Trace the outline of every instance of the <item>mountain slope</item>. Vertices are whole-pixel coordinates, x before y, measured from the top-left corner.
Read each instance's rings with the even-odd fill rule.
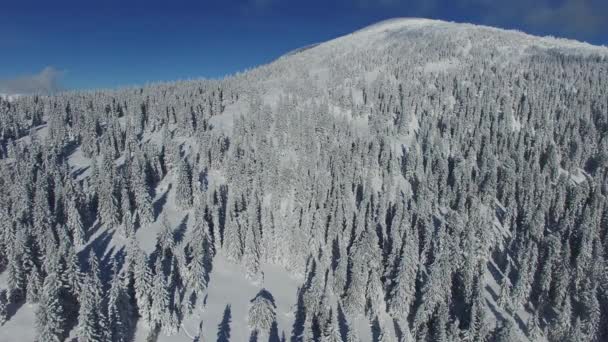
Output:
[[[43,98],[21,97],[9,104],[0,101],[0,148],[1,288],[7,288],[10,320],[0,329],[10,340],[23,341],[36,320],[39,339],[103,336],[108,340],[165,341],[270,339],[330,341],[543,340],[606,339],[608,283],[604,253],[608,247],[608,49],[563,39],[533,37],[520,32],[422,19],[395,19],[377,24],[336,39],[292,52],[269,64],[219,81],[190,81],[113,91],[71,92]]]

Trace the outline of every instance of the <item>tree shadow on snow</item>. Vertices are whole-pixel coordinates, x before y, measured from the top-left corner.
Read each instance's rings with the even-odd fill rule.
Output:
[[[281,342],[279,335],[278,329],[278,325],[276,321],[275,319],[272,324],[270,330],[268,342]]]
[[[495,281],[499,284],[501,283],[503,276],[502,271],[499,270],[492,262],[488,261],[486,265],[488,270],[492,276]]]
[[[371,327],[372,337],[372,341],[375,342],[380,342],[381,333],[381,329],[378,317],[375,317],[373,321]]]
[[[78,254],[79,260],[82,265],[88,265],[88,260],[91,250],[94,251],[101,263],[101,258],[99,258],[100,255],[104,255],[109,246],[113,236],[113,232],[106,231],[104,231],[91,242],[82,249]]]
[[[96,234],[101,228],[101,224],[98,219],[90,224],[86,230],[85,234],[86,236],[86,240],[88,243],[88,240]]]
[[[313,259],[309,257],[307,262],[307,266],[310,263],[312,269],[308,277],[305,282],[298,290],[295,316],[290,339],[291,342],[298,342],[304,330],[304,326],[306,319],[306,312],[303,298],[306,291],[310,286],[314,273],[316,270],[316,264]]]
[[[115,261],[119,271],[125,263],[126,254],[125,247],[122,247],[116,250],[116,247],[111,247],[100,260],[100,269],[102,270],[102,274],[107,274],[113,277],[113,264]],[[107,278],[108,281],[112,279]]]
[[[81,167],[72,171],[72,176],[75,180],[76,179],[86,172],[90,167],[91,166],[84,166],[86,167]]]
[[[498,296],[492,288],[488,285],[487,286],[486,284],[485,289],[488,293],[493,299],[495,301],[499,300],[498,299]]]
[[[258,342],[258,332],[259,331],[256,330],[252,331],[251,336],[250,334],[249,342]]]
[[[183,239],[185,235],[185,233],[187,229],[187,222],[190,214],[186,214],[182,220],[180,222],[174,231],[173,234],[176,244],[179,244]]]
[[[349,329],[345,313],[344,312],[341,303],[338,303],[338,307],[337,316],[338,320],[339,330],[342,340],[346,341],[349,331]]]
[[[298,342],[299,337],[301,336],[304,330],[304,326],[306,318],[306,313],[304,305],[303,294],[304,296],[304,291],[302,287],[298,290],[298,298],[297,302],[294,322],[292,328],[292,332],[290,340],[292,342]]]
[[[163,208],[167,201],[168,197],[168,195],[172,187],[172,184],[168,184],[167,188],[157,201],[155,201],[153,205],[154,215],[155,220],[157,220],[162,211]]]
[[[222,320],[218,326],[217,342],[229,342],[230,340],[230,335],[231,327],[230,329],[231,319],[231,305],[227,304],[224,311]]]
[[[19,300],[10,300],[6,307],[6,314],[7,312],[6,320],[9,321],[20,309],[25,303],[25,299],[21,298],[17,299]]]

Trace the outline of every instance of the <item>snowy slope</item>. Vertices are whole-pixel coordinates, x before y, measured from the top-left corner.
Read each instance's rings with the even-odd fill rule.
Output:
[[[608,47],[596,46],[587,43],[562,38],[533,36],[519,31],[501,29],[485,26],[416,18],[400,18],[383,21],[330,41],[298,49],[281,57],[276,61],[245,73],[236,75],[235,79],[255,80],[254,93],[262,98],[267,105],[276,105],[280,97],[295,92],[311,98],[338,87],[343,91],[352,89],[355,100],[359,95],[358,88],[354,82],[356,74],[361,72],[369,85],[380,76],[392,79],[388,71],[392,59],[409,58],[412,71],[423,73],[435,73],[460,72],[474,66],[480,53],[493,52],[493,63],[498,66],[518,61],[524,58],[542,53],[558,53],[567,55],[586,56],[595,55],[608,58]],[[446,59],[425,54],[423,51],[434,45],[447,45],[453,49],[454,57]],[[216,118],[221,127],[230,127],[235,114],[229,110],[226,114]],[[244,97],[242,102],[230,107],[238,111],[248,99]]]
[[[216,129],[229,135],[234,131],[236,117],[246,113],[252,100],[259,97],[265,105],[276,108],[283,97],[297,94],[309,103],[316,103],[319,94],[342,93],[357,105],[362,105],[364,95],[358,81],[369,85],[382,78],[397,85],[396,77],[390,73],[391,61],[411,58],[407,60],[410,73],[442,77],[474,68],[479,54],[493,51],[491,63],[499,67],[541,53],[559,53],[584,56],[593,55],[608,57],[608,49],[570,40],[547,37],[534,37],[524,33],[468,24],[458,24],[434,20],[405,18],[385,21],[328,42],[313,45],[291,52],[272,63],[229,78],[243,83],[247,92],[234,103],[228,105],[222,114],[211,117],[210,124]],[[215,341],[226,307],[230,307],[232,341],[246,341],[249,337],[247,314],[249,302],[261,288],[267,288],[273,295],[277,305],[278,332],[289,337],[295,317],[295,308],[298,290],[303,281],[280,266],[267,263],[263,265],[264,283],[257,283],[246,279],[242,266],[230,264],[221,253],[215,257],[205,305],[195,309],[194,314],[186,319],[182,328],[175,336],[159,336],[158,342],[192,341],[196,335],[202,335],[201,341]],[[174,227],[183,223],[190,228],[193,223],[193,212],[178,209],[175,199],[176,175],[170,172],[156,188],[154,202]],[[23,305],[6,325],[0,327],[0,342],[33,341],[34,307]],[[329,112],[362,137],[370,134],[372,123],[367,115],[358,115],[339,103],[329,103]],[[161,228],[161,214],[153,224],[137,231],[137,240],[144,251],[151,252],[154,248],[157,235]],[[91,163],[78,148],[68,157],[72,173],[80,179],[88,178]],[[495,321],[494,314],[509,315],[496,308],[491,291],[497,293],[500,288],[488,271],[485,275],[488,286],[483,293],[488,302],[488,320]],[[394,151],[402,152],[402,147],[407,148],[419,129],[416,117],[411,117],[408,134],[392,138]],[[357,318],[357,330],[364,341],[371,341],[372,335],[368,321],[362,316]],[[115,234],[105,247],[103,254],[113,254],[121,249],[126,241]],[[433,51],[433,44],[449,44],[452,54],[447,58],[437,55],[424,55],[420,51]],[[149,332],[147,328],[139,324],[135,341],[146,341]],[[281,151],[284,163],[297,163],[297,155],[291,151]],[[370,175],[373,189],[380,192],[383,188],[382,179],[377,175]],[[225,181],[221,173],[210,170],[210,181],[220,184]],[[106,228],[102,226],[90,239],[91,244],[105,236]],[[143,137],[148,144],[159,143],[160,132]],[[185,151],[194,151],[196,142],[191,140],[180,141]],[[497,236],[508,236],[500,222],[494,222]],[[383,325],[391,327],[389,316],[383,313]],[[584,182],[583,173],[573,178],[576,183]],[[0,95],[13,102],[19,95]],[[387,340],[396,340],[392,328],[387,328],[391,333]],[[519,320],[526,321],[526,313],[521,311]],[[518,131],[522,125],[517,121],[513,128]],[[405,183],[405,179],[398,179],[395,183]],[[0,275],[0,285],[5,286],[4,281]]]
[[[539,53],[556,51],[568,55],[596,55],[608,57],[608,48],[595,46],[571,40],[549,37],[538,37],[519,32],[468,24],[461,24],[427,19],[406,18],[384,21],[331,41],[298,49],[283,56],[274,62],[234,78],[255,80],[255,95],[260,96],[266,105],[275,107],[282,96],[298,93],[314,102],[315,96],[331,90],[354,91],[355,101],[361,101],[355,82],[350,83],[349,76],[360,71],[356,63],[365,64],[368,58],[378,59],[373,68],[364,70],[364,77],[368,85],[384,75],[390,79],[388,72],[391,58],[402,54],[414,56],[411,67],[414,72],[442,74],[462,72],[477,63],[476,54],[489,50],[497,52],[493,62],[497,65],[512,63]],[[211,331],[203,329],[205,338],[212,340],[223,309],[229,303],[233,309],[233,324],[235,341],[244,341],[246,337],[244,302],[253,295],[255,287],[231,267],[226,267],[216,280],[212,277],[208,305],[201,317],[208,329],[212,326]],[[236,103],[228,106],[222,115],[213,117],[211,123],[228,135],[232,132],[234,118],[246,112],[250,98],[244,96]],[[289,325],[295,314],[287,309],[293,302],[298,283],[289,284],[288,277],[274,284],[287,284],[274,289],[272,293],[291,293],[291,297],[277,296],[280,310],[284,315],[281,325]],[[484,295],[488,302],[487,317],[490,326],[496,325],[497,315],[510,316],[495,304],[493,294],[498,293],[499,287],[488,269],[485,276],[488,286]],[[409,46],[413,42],[426,48],[426,39],[429,45],[448,42],[455,47],[454,56],[446,59],[420,55]],[[352,112],[343,110],[339,104],[334,104],[330,107],[335,115],[342,117],[365,136],[369,130],[367,117],[354,117]],[[357,329],[363,341],[372,341],[369,323],[364,316],[357,319]],[[397,146],[408,143],[412,138],[417,127],[413,117],[411,135],[396,142]],[[528,319],[528,313],[524,309],[513,318],[524,322]],[[243,290],[232,292],[230,284],[239,283],[238,288]],[[382,325],[388,327],[393,326],[388,315]],[[499,231],[505,231],[498,221],[495,225]],[[187,330],[195,330],[196,320]],[[336,77],[336,66],[340,66],[340,73]],[[288,326],[285,331],[288,338],[290,330]],[[520,338],[525,339],[525,334],[520,331]]]

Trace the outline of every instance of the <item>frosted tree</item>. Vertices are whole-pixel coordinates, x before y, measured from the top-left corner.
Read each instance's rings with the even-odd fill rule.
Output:
[[[178,206],[184,209],[187,209],[191,207],[193,202],[192,179],[191,171],[189,165],[185,159],[181,159],[178,165],[177,174],[176,197],[176,202]]]
[[[73,245],[66,253],[65,260],[65,271],[64,276],[67,287],[72,296],[78,297],[80,293],[80,290],[83,284],[83,276],[80,267],[80,262],[77,254]]]
[[[302,297],[304,306],[307,312],[311,315],[315,314],[320,311],[321,300],[323,296],[324,292],[325,277],[323,271],[317,269],[318,267],[316,261],[310,268],[309,273],[306,278],[311,280],[310,281],[309,285],[306,287]]]
[[[76,205],[76,201],[72,198],[68,199],[67,214],[67,225],[72,235],[74,243],[77,247],[83,246],[86,242],[86,232],[82,220],[80,213]]]
[[[512,310],[511,292],[512,288],[511,283],[509,277],[511,266],[510,262],[509,262],[501,280],[500,284],[500,288],[499,295],[497,302],[498,305],[505,310],[510,311]]]
[[[32,223],[35,235],[42,235],[42,233],[52,229],[53,222],[52,221],[53,214],[52,216],[49,200],[50,196],[49,193],[48,184],[45,175],[40,175],[35,183],[36,191],[34,197],[34,207],[32,213]],[[42,247],[47,243],[41,243]]]
[[[339,342],[343,340],[340,334],[337,317],[330,308],[329,319],[325,324],[321,337],[320,341],[325,342]]]
[[[481,293],[481,289],[479,289],[479,285],[476,285],[473,295],[473,302],[471,306],[470,313],[469,326],[465,336],[470,341],[482,341],[486,339],[488,334],[488,329],[486,321],[486,314],[483,296]]]
[[[135,233],[134,221],[133,219],[131,201],[130,194],[127,188],[123,187],[121,191],[121,210],[122,216],[121,220],[122,224],[121,224],[119,232],[123,237],[127,238],[131,236]]]
[[[154,222],[154,210],[152,204],[152,200],[146,182],[145,173],[137,167],[133,167],[131,176],[136,210],[139,220],[140,225],[144,226]]]
[[[40,298],[39,305],[36,311],[36,319],[37,339],[40,341],[58,342],[63,340],[64,336],[64,323],[65,325],[64,309],[62,305],[61,290],[61,283],[56,273],[50,273],[44,280],[42,292]]]
[[[14,245],[9,244],[8,247],[9,250],[7,254],[9,255],[7,270],[7,283],[9,291],[14,295],[18,297],[25,293],[27,277],[27,272],[26,268],[29,266],[27,253],[24,253],[22,249],[20,252],[20,247],[24,246],[23,234],[19,234],[17,237],[16,244]]]
[[[261,259],[259,244],[259,240],[257,237],[255,225],[253,225],[246,228],[247,229],[245,241],[245,246],[243,258],[243,262],[246,270],[246,275],[248,279],[255,281],[259,281],[261,277],[260,264],[260,257]]]
[[[552,339],[557,341],[560,340],[567,339],[568,334],[572,327],[572,305],[571,300],[569,294],[566,298],[562,307],[558,312],[556,319],[553,325],[555,327],[549,331],[549,334]]]
[[[350,257],[351,263],[349,274],[350,274],[350,285],[346,291],[345,297],[343,301],[345,304],[345,309],[349,314],[354,315],[361,313],[365,310],[367,286],[369,273],[368,269],[378,267],[379,260],[377,238],[376,233],[365,231],[350,251],[351,255]]]
[[[119,342],[126,342],[130,339],[129,334],[133,327],[132,322],[134,313],[126,284],[125,274],[118,270],[118,266],[115,262],[113,266],[114,271],[114,275],[112,279],[111,286],[108,295],[108,314],[109,330],[108,334],[109,340]]]
[[[7,292],[6,290],[0,290],[0,326],[4,325],[8,319],[8,316],[7,307],[9,303],[8,299]]]
[[[375,269],[372,269],[369,274],[366,289],[366,310],[369,317],[377,316],[381,312],[385,311],[383,286],[381,282],[380,277]]]
[[[257,331],[261,333],[267,333],[271,327],[272,323],[275,321],[276,317],[275,311],[276,309],[272,295],[263,288],[251,301],[250,303],[248,315],[248,326],[253,331]]]
[[[402,253],[402,255],[399,260],[396,277],[394,281],[394,286],[390,292],[388,304],[391,314],[400,319],[406,321],[409,314],[411,306],[415,297],[415,292],[416,276],[418,268],[418,237],[415,229],[413,234],[406,238]]]
[[[537,340],[542,337],[542,332],[539,320],[539,313],[535,310],[530,316],[526,324],[528,335],[532,340]]]
[[[84,283],[80,292],[80,305],[78,315],[78,321],[77,334],[80,341],[93,342],[103,341],[106,339],[107,327],[106,317],[104,313],[103,302],[104,295],[101,281],[99,277],[99,264],[95,254],[92,250],[89,257],[89,269],[84,278]]]
[[[164,329],[163,331],[170,326],[171,317],[170,304],[170,294],[163,270],[160,258],[156,260],[155,269],[155,273],[153,278],[150,296],[152,300],[152,304],[150,310],[151,321],[156,325]]]
[[[188,245],[190,246],[191,260],[188,266],[186,278],[187,287],[195,291],[198,295],[202,295],[206,288],[209,277],[209,272],[211,265],[213,256],[212,243],[208,232],[209,228],[205,220],[201,215],[196,215],[195,224],[193,228],[191,243]]]
[[[40,276],[37,270],[35,268],[28,276],[27,280],[26,295],[27,302],[31,304],[37,303],[40,299],[41,292],[42,288],[42,284]]]
[[[136,241],[131,241],[129,245],[132,252],[129,254],[133,255],[135,262],[133,273],[134,273],[134,283],[135,297],[139,315],[141,316],[144,323],[149,326],[152,324],[152,318],[151,314],[152,308],[152,299],[153,275],[149,265],[148,264],[148,259],[144,252],[138,248]]]
[[[157,238],[157,246],[160,251],[164,254],[168,253],[172,253],[176,245],[174,233],[174,229],[166,213],[163,213],[162,220],[162,226]]]
[[[510,318],[503,322],[501,326],[499,326],[496,332],[494,337],[494,341],[499,342],[513,342],[522,340],[518,336],[515,324]]]
[[[114,190],[114,186],[111,180],[107,178],[111,176],[107,176],[102,179],[105,179],[100,187],[99,198],[99,213],[101,222],[112,227],[113,227],[119,224],[120,211],[119,207],[119,203]]]
[[[361,342],[361,340],[358,335],[356,330],[354,327],[350,329],[349,330],[347,334],[346,342]]]
[[[223,246],[226,252],[227,259],[233,262],[236,262],[240,260],[243,254],[243,250],[241,232],[241,220],[239,216],[235,217],[230,217],[227,222],[224,235],[224,242]]]
[[[341,296],[343,292],[347,283],[348,271],[348,256],[347,251],[345,247],[342,243],[338,241],[337,243],[340,252],[336,267],[333,273],[334,274],[332,288],[333,286],[333,292]]]

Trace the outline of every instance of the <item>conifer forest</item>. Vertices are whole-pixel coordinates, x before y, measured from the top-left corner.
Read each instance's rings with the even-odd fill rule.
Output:
[[[219,341],[321,342],[490,341],[608,341],[608,48],[480,26],[419,19],[385,21],[331,41],[293,51],[271,63],[224,78],[180,81],[117,89],[61,92],[53,95],[32,95],[0,100],[0,341],[72,342]]]

